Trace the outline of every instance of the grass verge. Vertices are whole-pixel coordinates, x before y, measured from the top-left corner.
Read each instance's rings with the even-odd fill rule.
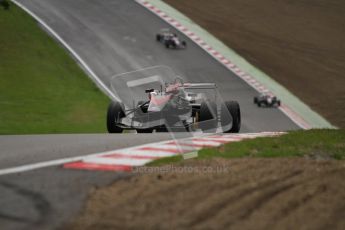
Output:
[[[44,32],[30,16],[11,3],[10,10],[5,11],[0,7],[0,134],[24,134],[47,133],[74,133],[97,132],[105,132],[105,113],[109,99],[101,92],[63,48],[58,45],[51,37]]]
[[[334,159],[341,160],[345,159],[345,130],[320,129],[316,130],[300,131],[294,131],[284,135],[276,137],[263,137],[254,139],[250,139],[238,142],[229,143],[216,148],[211,148],[203,149],[198,152],[198,159],[202,159],[214,157],[232,158],[249,157],[309,157],[313,159]],[[179,162],[183,160],[182,156],[175,156],[173,157],[159,159],[150,163],[149,166],[156,166],[171,163]]]

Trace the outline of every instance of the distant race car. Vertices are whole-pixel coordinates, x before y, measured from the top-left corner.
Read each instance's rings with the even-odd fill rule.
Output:
[[[223,132],[227,132],[238,133],[241,125],[240,105],[235,101],[226,101],[221,107],[219,115],[215,101],[209,100],[204,98],[202,93],[195,93],[191,90],[203,91],[209,89],[213,90],[217,87],[215,83],[185,83],[180,79],[176,79],[173,83],[167,84],[159,89],[149,89],[145,90],[148,100],[144,101],[133,102],[134,108],[125,109],[124,104],[116,101],[111,102],[108,108],[107,119],[107,128],[110,133],[120,133],[125,129],[135,129],[139,133],[150,133],[156,130],[156,132],[167,131],[192,131],[196,125],[204,132],[214,132],[219,126],[218,122],[220,117],[220,122]]]
[[[259,96],[254,97],[254,103],[258,105],[258,107],[263,107],[261,106],[268,107],[279,107],[281,105],[281,101],[276,98],[278,97],[268,95],[266,94],[262,94]]]
[[[186,48],[187,44],[186,41],[182,41],[178,38],[176,34],[169,31],[171,30],[168,29],[162,29],[156,36],[156,40],[164,44],[166,48],[182,49]]]

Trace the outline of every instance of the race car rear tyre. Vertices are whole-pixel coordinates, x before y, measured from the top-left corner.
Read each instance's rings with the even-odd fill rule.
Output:
[[[161,36],[162,35],[158,34],[156,36],[156,41],[160,41],[161,40]]]
[[[118,126],[118,122],[119,122],[121,118],[125,117],[124,109],[124,105],[121,103],[116,101],[112,101],[109,105],[108,107],[107,116],[107,129],[109,133],[122,133],[123,129],[122,128]]]
[[[221,121],[222,129],[224,133],[237,133],[240,131],[241,123],[241,116],[240,107],[237,101],[226,101],[222,107],[221,114]],[[229,118],[229,115],[231,115],[231,118]],[[230,122],[231,124],[232,122],[231,127],[230,126]]]
[[[281,105],[281,101],[279,99],[277,102],[278,107],[282,106]]]
[[[258,102],[258,98],[256,97],[254,97],[254,104],[257,104]]]
[[[187,45],[186,41],[182,41],[182,44],[185,48]]]
[[[217,107],[215,103],[213,102],[205,103],[207,102],[202,102],[201,104],[199,118],[199,128],[204,132],[208,133],[212,133],[216,131],[217,127],[218,120],[217,117]]]

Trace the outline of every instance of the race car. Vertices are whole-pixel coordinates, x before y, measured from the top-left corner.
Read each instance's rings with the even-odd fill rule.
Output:
[[[186,48],[187,44],[186,41],[182,41],[178,38],[177,34],[170,32],[170,30],[168,29],[162,29],[156,36],[156,40],[164,44],[166,48],[182,49]]]
[[[215,132],[218,127],[221,127],[223,132],[229,132],[236,133],[240,131],[241,121],[240,107],[237,101],[227,101],[220,106],[220,114],[218,114],[217,104],[213,101],[203,97],[203,93],[195,93],[191,90],[199,89],[197,90],[216,89],[216,83],[185,83],[180,79],[176,79],[173,83],[167,84],[163,90],[163,86],[159,89],[146,89],[147,101],[138,101],[134,107],[127,110],[121,102],[115,101],[111,102],[108,108],[107,117],[107,126],[109,133],[120,133],[125,129],[136,129],[137,133],[150,133],[156,130],[156,132],[167,131],[193,131],[196,126],[204,132]]]
[[[277,97],[268,95],[266,94],[262,94],[259,96],[254,97],[254,104],[257,104],[259,108],[260,107],[264,106],[265,107],[279,107],[281,104],[280,100],[277,99]]]

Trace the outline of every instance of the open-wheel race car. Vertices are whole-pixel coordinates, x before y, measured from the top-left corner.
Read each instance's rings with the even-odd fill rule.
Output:
[[[181,41],[178,37],[176,33],[172,33],[169,29],[162,29],[156,36],[156,41],[160,42],[164,44],[166,48],[182,49],[186,48],[187,44],[186,41]]]
[[[204,132],[215,132],[219,127],[224,132],[231,132],[236,133],[240,131],[241,123],[240,105],[235,101],[226,101],[220,104],[215,92],[215,97],[206,96],[205,90],[215,91],[217,87],[215,83],[184,83],[182,79],[176,78],[172,83],[164,83],[155,87],[143,89],[141,86],[139,91],[137,91],[137,85],[146,86],[148,82],[157,80],[157,76],[153,75],[142,79],[135,79],[127,81],[126,84],[129,88],[124,91],[127,95],[124,102],[112,101],[108,107],[107,118],[107,128],[110,133],[120,133],[125,129],[134,129],[139,133],[150,133],[156,130],[156,132],[167,131],[171,132],[186,131],[193,131],[201,129]],[[138,96],[141,90],[147,99]],[[122,84],[118,80],[116,86],[124,88]],[[135,100],[130,102],[130,97]]]
[[[275,96],[273,96],[266,94],[262,94],[258,96],[255,96],[254,99],[254,104],[257,104],[258,107],[279,107],[281,104],[280,100]]]

